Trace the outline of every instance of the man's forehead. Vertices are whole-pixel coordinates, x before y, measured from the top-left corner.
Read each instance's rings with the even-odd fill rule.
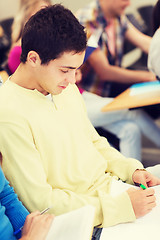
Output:
[[[83,62],[85,53],[85,51],[79,53],[73,52],[65,52],[58,58],[54,60],[57,62],[57,63],[59,67],[61,67],[71,69],[75,69],[79,67]]]

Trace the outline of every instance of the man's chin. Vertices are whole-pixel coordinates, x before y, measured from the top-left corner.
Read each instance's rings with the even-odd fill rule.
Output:
[[[62,93],[67,87],[68,86],[65,87],[61,86],[63,87],[60,86],[58,87],[52,91],[49,92],[53,95],[57,95]]]
[[[57,90],[52,92],[51,94],[54,95],[58,95],[62,93],[63,89],[59,89]]]

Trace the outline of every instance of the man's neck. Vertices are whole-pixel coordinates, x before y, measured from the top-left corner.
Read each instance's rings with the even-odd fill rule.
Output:
[[[30,71],[26,65],[21,63],[15,72],[10,78],[10,82],[11,81],[24,88],[32,90],[36,90],[35,89],[40,92],[44,95],[46,95],[49,93],[47,92],[42,90],[40,86],[37,84],[35,75],[31,70]]]
[[[26,70],[25,72],[25,67],[20,64],[18,68],[16,70],[12,76],[11,74],[10,81],[11,81],[22,87],[29,89],[34,89],[33,86],[31,86],[29,79],[31,78],[28,75],[28,71]]]

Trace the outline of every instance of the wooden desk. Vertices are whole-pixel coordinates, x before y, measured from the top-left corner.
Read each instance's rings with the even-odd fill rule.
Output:
[[[159,89],[149,92],[141,94],[139,94],[131,96],[130,93],[131,89],[130,88],[128,89],[116,97],[115,97],[113,101],[102,108],[102,112],[104,112],[118,110],[129,108],[133,108],[145,106],[150,105],[159,104],[160,102],[160,91]]]
[[[9,77],[6,71],[0,71],[0,76],[2,79],[4,83],[8,78]]]

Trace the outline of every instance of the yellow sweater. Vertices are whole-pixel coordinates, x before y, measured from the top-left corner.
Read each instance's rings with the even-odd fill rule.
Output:
[[[133,210],[128,194],[124,193],[114,198],[109,195],[110,184],[114,175],[128,183],[132,183],[132,175],[135,169],[143,167],[140,162],[134,159],[128,159],[123,156],[116,150],[109,145],[106,139],[99,136],[88,119],[82,98],[76,86],[71,85],[59,95],[53,97],[53,102],[36,90],[28,90],[8,80],[0,89],[0,150],[3,157],[3,161],[2,165],[4,173],[17,193],[20,199],[30,212],[37,209],[42,210],[49,206],[53,206],[51,212],[57,215],[73,210],[87,204],[90,204],[96,207],[96,213],[95,226],[100,224],[105,227],[113,225],[122,222],[126,222],[135,220],[135,216]]]

